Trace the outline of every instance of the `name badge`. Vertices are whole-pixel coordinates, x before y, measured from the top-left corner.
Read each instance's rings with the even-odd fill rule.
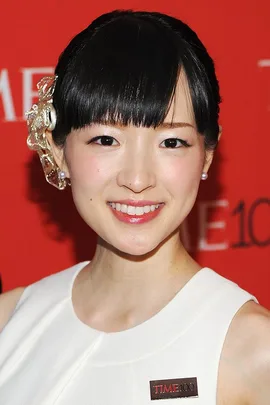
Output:
[[[184,378],[174,379],[158,380],[150,381],[150,386],[151,400],[168,399],[175,398],[198,397],[197,377],[193,377],[191,378]]]

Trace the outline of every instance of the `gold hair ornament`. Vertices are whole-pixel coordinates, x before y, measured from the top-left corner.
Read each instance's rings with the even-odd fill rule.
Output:
[[[46,136],[46,131],[51,131],[55,128],[56,122],[56,113],[53,104],[53,95],[57,79],[57,75],[53,76],[47,76],[42,78],[37,85],[39,99],[37,104],[34,104],[30,110],[26,112],[28,132],[27,144],[30,149],[36,151],[39,156],[47,182],[62,191],[70,182],[68,178],[63,177],[63,173],[55,161],[50,144],[49,143]]]

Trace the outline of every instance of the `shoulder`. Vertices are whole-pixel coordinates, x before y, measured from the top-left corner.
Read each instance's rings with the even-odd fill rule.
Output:
[[[55,305],[65,298],[70,298],[74,281],[78,273],[90,262],[82,262],[66,269],[52,274],[41,279],[30,285],[25,288],[21,287],[0,295],[0,332],[1,332],[15,311],[21,314],[23,309],[27,313],[32,311],[32,308],[37,308],[36,315],[38,316],[39,311],[46,310],[51,306]]]
[[[238,387],[236,390],[236,396],[242,400],[234,403],[244,403],[248,405],[269,405],[270,389],[269,380],[270,382],[270,313],[267,309],[252,301],[249,301],[240,309],[234,318],[230,327],[225,341],[221,359],[221,380],[224,376],[224,384],[228,383]]]
[[[239,326],[243,331],[243,335],[245,335],[242,357],[243,357],[242,362],[245,369],[245,379],[247,388],[249,389],[248,404],[257,405],[269,405],[270,389],[269,381],[270,383],[270,312],[266,309],[259,305],[254,303],[247,303],[250,304],[243,308],[238,321]]]
[[[24,287],[20,287],[0,295],[0,333],[8,321],[16,307],[16,306],[22,295],[24,291]]]

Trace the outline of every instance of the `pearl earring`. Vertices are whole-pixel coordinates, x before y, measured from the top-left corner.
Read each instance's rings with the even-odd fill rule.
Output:
[[[203,172],[201,176],[202,181],[203,180],[207,180],[208,176],[208,174],[204,172]]]
[[[64,180],[66,177],[66,173],[63,171],[59,171],[58,176],[58,177],[60,180]]]

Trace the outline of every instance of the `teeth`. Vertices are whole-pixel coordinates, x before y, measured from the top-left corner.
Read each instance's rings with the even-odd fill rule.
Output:
[[[136,215],[143,215],[144,213],[144,208],[142,207],[136,207],[135,212]]]
[[[140,216],[144,214],[145,213],[147,213],[155,211],[160,206],[159,204],[153,205],[149,205],[141,207],[137,207],[124,204],[116,203],[109,203],[110,206],[114,209],[120,212],[127,213],[128,215],[135,216]]]
[[[144,208],[144,213],[149,213],[151,211],[151,207],[150,206],[146,206],[142,208]]]
[[[130,215],[135,215],[136,213],[136,207],[132,206],[128,206],[127,213]]]

